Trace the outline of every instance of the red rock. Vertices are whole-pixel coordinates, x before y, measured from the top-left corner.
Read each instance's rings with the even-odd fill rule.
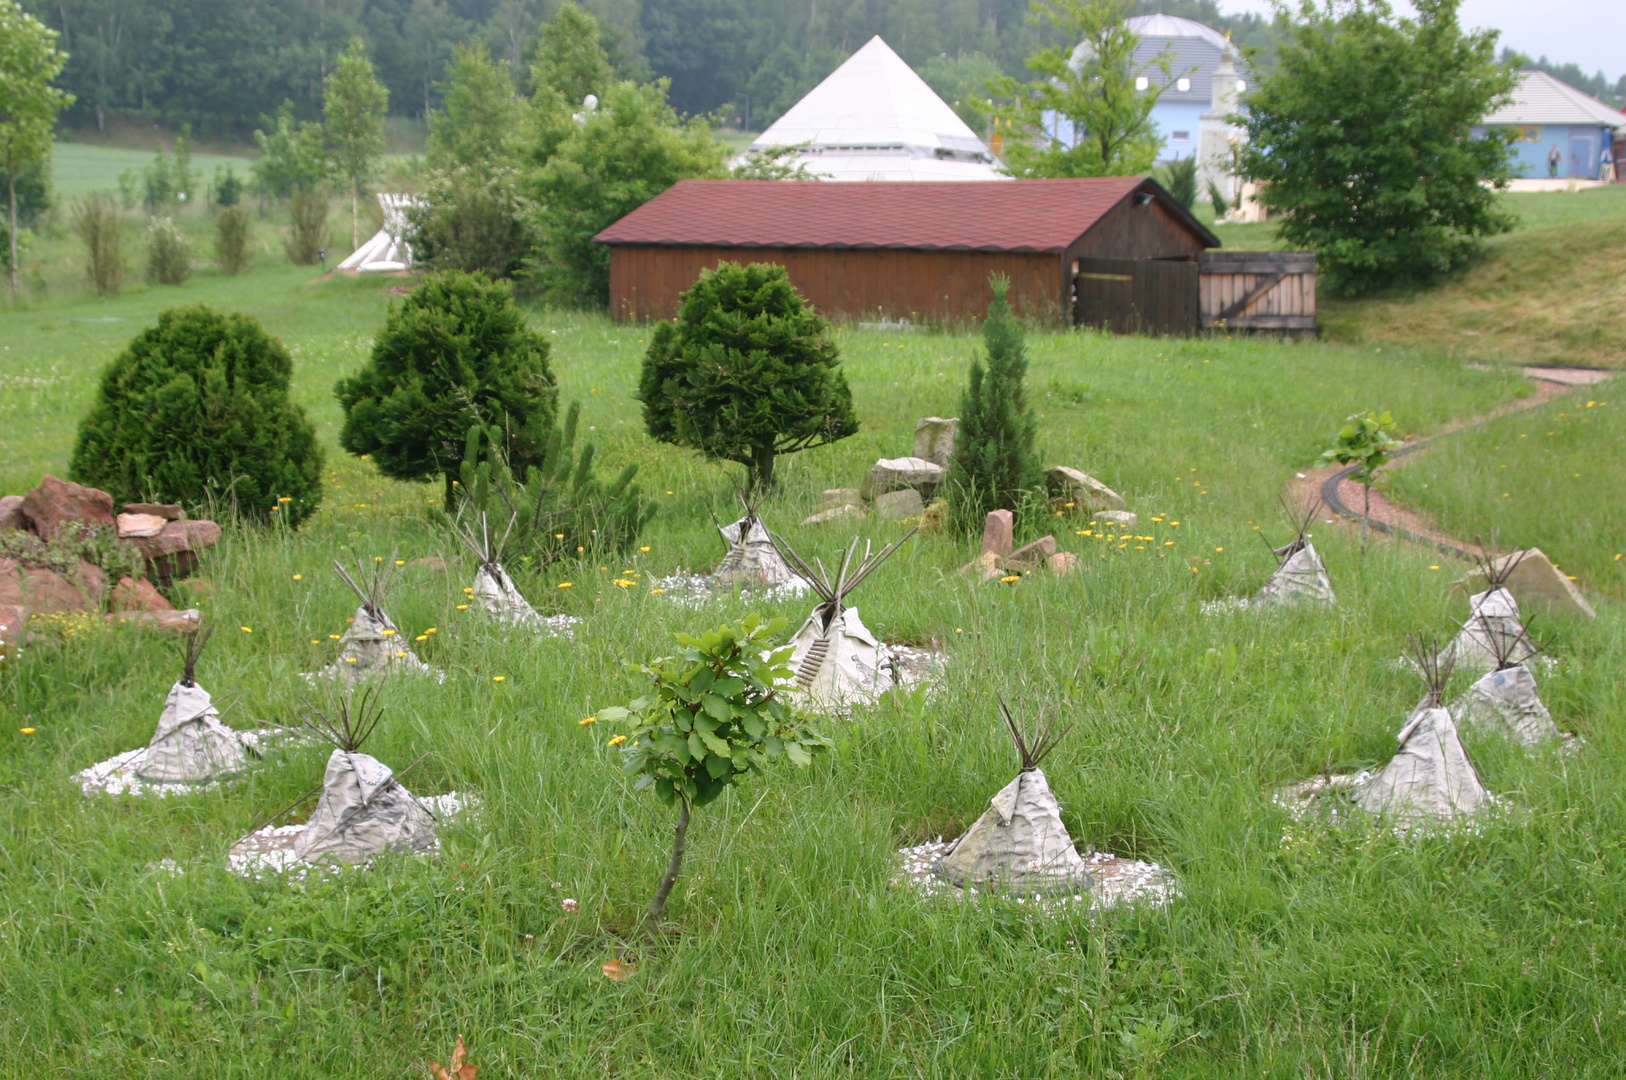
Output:
[[[12,560],[0,560],[0,605],[20,606],[33,613],[83,610],[90,606],[84,594],[63,576],[50,569],[18,567]]]
[[[100,607],[107,590],[107,574],[97,565],[82,561],[70,575],[73,582],[94,606]]]
[[[14,604],[0,604],[0,640],[11,642],[20,642],[25,631],[27,612],[24,607]]]
[[[40,485],[23,497],[22,510],[33,523],[40,538],[49,540],[63,523],[79,521],[94,525],[115,526],[112,496],[106,492],[46,475]]]
[[[24,496],[8,495],[0,498],[0,530],[27,530],[31,528],[31,523],[23,510]]]
[[[167,522],[156,536],[128,538],[126,542],[132,544],[146,559],[151,560],[184,552],[194,552],[218,542],[221,534],[220,528],[215,522],[206,520],[181,520]]]
[[[137,503],[129,503],[122,508],[125,513],[133,514],[154,515],[169,521],[184,520],[186,515],[183,509],[177,504]]]
[[[113,589],[110,606],[114,612],[153,612],[173,610],[173,606],[147,579],[134,579],[126,577],[120,579]]]
[[[1065,576],[1073,572],[1078,567],[1078,557],[1075,552],[1067,551],[1059,551],[1046,558],[1046,565],[1051,572],[1059,576]]]
[[[993,554],[999,559],[1011,554],[1013,544],[1014,516],[1011,511],[1002,509],[987,513],[981,551],[986,554]]]
[[[1027,545],[1010,554],[1005,560],[1006,567],[1037,568],[1057,552],[1057,545],[1053,536],[1046,536]]]

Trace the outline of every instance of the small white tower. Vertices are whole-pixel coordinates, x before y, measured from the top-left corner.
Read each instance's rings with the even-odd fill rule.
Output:
[[[1246,137],[1245,130],[1228,122],[1228,118],[1239,110],[1239,93],[1245,88],[1237,73],[1231,45],[1228,40],[1213,76],[1211,106],[1199,119],[1198,170],[1199,198],[1207,198],[1210,183],[1216,184],[1230,204],[1235,204],[1239,180],[1234,173],[1234,151]]]

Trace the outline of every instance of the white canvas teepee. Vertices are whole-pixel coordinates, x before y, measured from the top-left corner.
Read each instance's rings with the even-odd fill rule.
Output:
[[[1001,714],[1017,745],[1022,764],[1019,774],[993,797],[988,808],[942,857],[936,868],[937,875],[963,887],[985,887],[1017,892],[1076,891],[1090,886],[1087,867],[1061,819],[1060,808],[1040,764],[1067,730],[1052,735],[1048,722],[1042,720],[1037,736],[1029,740],[1016,724],[1003,700],[999,701]]]
[[[388,851],[433,851],[437,843],[433,818],[386,766],[367,754],[335,748],[327,763],[319,802],[307,825],[295,840],[294,851],[297,858],[313,863],[330,860],[356,865]]]
[[[546,622],[520,592],[501,564],[500,559],[518,516],[512,512],[507,527],[500,537],[494,539],[486,511],[478,513],[478,528],[464,523],[460,516],[452,521],[453,532],[475,556],[479,565],[470,594],[486,613],[505,625],[536,631],[550,632]]]
[[[223,724],[210,696],[195,680],[196,664],[213,631],[212,624],[207,628],[195,628],[187,633],[183,650],[183,674],[170,689],[156,729],[133,772],[137,779],[150,783],[203,783],[240,770],[246,765],[249,752],[238,732]]]
[[[1491,801],[1463,746],[1449,711],[1441,705],[1440,696],[1451,672],[1452,662],[1437,651],[1414,644],[1415,661],[1428,687],[1427,695],[1398,735],[1399,749],[1387,765],[1352,792],[1353,801],[1360,809],[1404,822],[1441,821],[1478,812]]]
[[[304,861],[358,864],[390,851],[432,851],[437,845],[433,818],[385,765],[360,750],[383,718],[378,689],[362,690],[358,700],[350,690],[334,702],[331,716],[307,701],[305,725],[335,746],[326,766],[318,806],[293,843],[294,856]]]
[[[773,587],[791,585],[805,590],[808,583],[794,573],[774,545],[763,523],[753,508],[748,506],[746,517],[718,528],[728,548],[724,557],[712,574],[712,583],[719,588]]]
[[[370,571],[364,563],[358,562],[358,575],[366,585],[359,584],[335,559],[334,568],[362,601],[338,643],[338,655],[333,664],[307,676],[334,678],[347,682],[393,673],[410,673],[443,676],[416,656],[382,606],[393,583],[396,559],[389,560],[378,559]]]
[[[384,223],[378,232],[339,264],[336,270],[356,273],[402,271],[412,267],[412,254],[410,245],[406,238],[410,227],[405,214],[420,201],[410,196],[380,193],[377,198],[384,215]]]
[[[1535,677],[1527,667],[1515,665],[1511,667],[1494,670],[1480,677],[1454,705],[1453,712],[1466,724],[1496,732],[1523,746],[1532,747],[1559,740],[1563,737],[1541,699]]]
[[[1503,641],[1515,642],[1511,663],[1523,663],[1535,655],[1535,648],[1528,643],[1517,602],[1506,588],[1499,584],[1486,591],[1475,595],[1470,599],[1471,615],[1448,649],[1453,665],[1480,672],[1494,671],[1498,665],[1498,644]]]
[[[1297,535],[1292,543],[1272,551],[1278,560],[1278,567],[1253,599],[1255,604],[1267,606],[1291,606],[1306,602],[1323,603],[1337,603],[1327,572],[1306,531],[1321,505],[1320,499],[1310,502],[1299,514],[1288,510],[1289,521],[1296,527]]]
[[[776,146],[803,147],[797,161],[820,179],[840,181],[994,181],[1011,179],[1000,173],[994,155],[955,112],[877,35],[791,108],[750,145],[753,152]]]
[[[872,555],[867,545],[864,558],[856,562],[858,539],[848,547],[833,579],[817,559],[813,568],[782,540],[775,538],[773,544],[823,600],[791,640],[790,666],[795,672],[795,688],[806,695],[807,706],[816,710],[838,710],[852,704],[871,701],[896,683],[885,648],[860,620],[857,608],[845,605],[845,598],[883,562],[916,533],[914,528],[901,539]]]

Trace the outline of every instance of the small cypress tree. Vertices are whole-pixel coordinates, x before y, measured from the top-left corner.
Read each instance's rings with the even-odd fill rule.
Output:
[[[520,477],[542,459],[545,439],[554,426],[558,399],[545,337],[528,326],[506,283],[494,283],[483,275],[448,271],[428,275],[399,307],[393,307],[375,341],[370,361],[354,375],[339,382],[334,389],[345,413],[339,444],[351,454],[370,455],[383,476],[412,482],[443,476],[446,511],[453,510],[453,481],[459,477],[469,428],[476,423],[505,432],[505,458]]]
[[[968,389],[962,399],[959,427],[950,472],[955,518],[967,529],[980,528],[988,512],[997,509],[1018,510],[1023,494],[1040,486],[1044,477],[1035,448],[1037,418],[1027,405],[1023,386],[1027,365],[1023,332],[1006,299],[1010,282],[1003,274],[989,277],[993,296],[982,331],[987,367],[979,358],[973,361]]]
[[[292,364],[288,351],[250,316],[221,313],[200,305],[166,310],[155,325],[136,336],[104,372],[95,403],[82,422],[70,467],[72,479],[108,491],[117,503],[153,499],[196,506],[214,499],[234,503],[242,514],[264,519],[277,507],[279,517],[297,526],[321,501],[322,454],[311,422],[288,398]]]
[[[829,325],[796,291],[782,265],[722,263],[704,273],[684,295],[678,321],[656,325],[643,366],[638,393],[649,434],[658,441],[691,447],[711,459],[733,461],[746,466],[753,490],[773,487],[775,457],[844,439],[858,430],[851,392],[839,365],[839,352],[829,335]]]

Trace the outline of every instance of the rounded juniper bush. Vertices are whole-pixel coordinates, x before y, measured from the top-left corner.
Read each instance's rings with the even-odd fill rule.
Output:
[[[506,434],[505,458],[520,478],[542,458],[545,441],[556,419],[557,395],[546,338],[527,325],[508,285],[477,274],[448,271],[428,275],[398,308],[393,306],[365,367],[337,384],[336,393],[345,413],[339,444],[353,455],[369,455],[384,476],[413,482],[443,477],[447,512],[453,508],[453,481],[459,476],[469,429],[476,423]]]
[[[108,491],[118,503],[143,500],[234,507],[243,516],[267,521],[274,513],[295,526],[316,509],[321,500],[322,453],[307,414],[288,399],[292,365],[288,351],[252,317],[198,306],[175,307],[161,313],[156,324],[136,336],[105,370],[94,405],[81,423],[69,471],[74,480]]]

